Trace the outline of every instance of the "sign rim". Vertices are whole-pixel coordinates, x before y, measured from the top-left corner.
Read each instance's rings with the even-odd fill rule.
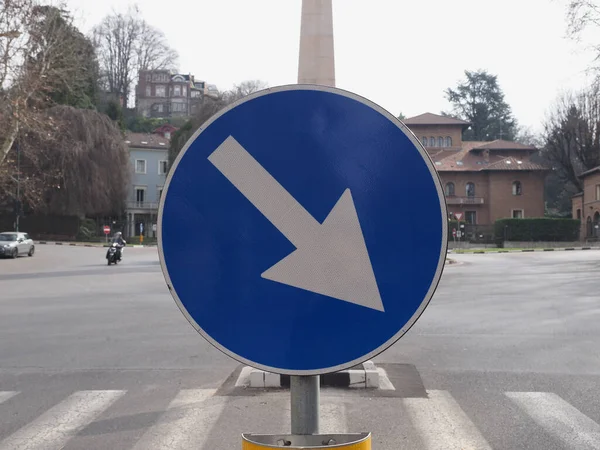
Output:
[[[226,355],[243,364],[265,371],[284,375],[301,376],[321,375],[339,371],[353,367],[380,354],[389,348],[405,335],[419,319],[429,304],[439,284],[445,265],[448,246],[448,217],[446,201],[440,176],[435,167],[431,158],[414,133],[402,122],[387,110],[370,100],[357,94],[339,88],[321,85],[305,84],[290,84],[268,88],[251,94],[236,101],[222,109],[205,122],[190,138],[180,151],[169,172],[163,188],[163,194],[160,199],[157,226],[157,239],[160,265],[170,293],[183,315],[197,332],[214,347]],[[373,350],[351,361],[333,366],[304,370],[295,370],[273,367],[250,360],[232,351],[217,341],[204,331],[189,313],[181,301],[171,280],[164,256],[162,234],[164,205],[167,198],[171,182],[179,164],[191,146],[202,132],[206,130],[213,123],[228,112],[247,102],[266,95],[287,91],[317,91],[335,94],[354,100],[376,111],[396,125],[409,139],[419,152],[429,170],[438,194],[442,216],[442,234],[440,254],[436,270],[429,288],[423,300],[411,317],[392,337]]]

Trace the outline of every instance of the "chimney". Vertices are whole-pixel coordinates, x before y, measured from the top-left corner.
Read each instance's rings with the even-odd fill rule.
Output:
[[[489,159],[490,153],[489,149],[485,149],[483,152],[484,161],[485,163],[489,163],[490,161],[490,157]]]
[[[170,131],[166,131],[164,134],[164,137],[169,140],[171,139],[171,135]]]

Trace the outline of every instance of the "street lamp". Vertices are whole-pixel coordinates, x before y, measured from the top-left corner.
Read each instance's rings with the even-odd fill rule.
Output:
[[[17,140],[15,144],[17,152],[17,182],[16,205],[16,214],[15,231],[19,233],[19,228],[21,208],[20,187],[20,155],[21,157],[20,147]]]

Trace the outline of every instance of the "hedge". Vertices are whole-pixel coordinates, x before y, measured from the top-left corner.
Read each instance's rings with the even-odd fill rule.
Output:
[[[531,219],[500,219],[495,222],[495,235],[497,240],[520,241],[556,241],[560,242],[577,241],[579,237],[580,228],[581,224],[580,220],[570,219],[544,218],[533,218]]]

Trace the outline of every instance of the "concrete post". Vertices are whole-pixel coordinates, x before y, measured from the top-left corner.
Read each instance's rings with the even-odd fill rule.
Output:
[[[302,5],[301,33],[298,78],[298,84],[317,84],[335,87],[334,39],[333,32],[333,23],[332,0],[303,0]]]

